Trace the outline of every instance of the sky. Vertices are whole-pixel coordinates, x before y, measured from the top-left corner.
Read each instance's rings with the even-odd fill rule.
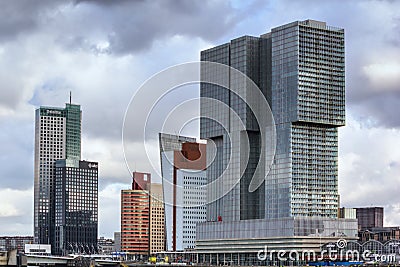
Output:
[[[342,207],[381,206],[385,208],[385,226],[400,225],[400,58],[400,1],[285,0],[265,1],[258,0],[250,1],[207,0],[201,1],[169,0],[156,1],[136,0],[63,0],[19,1],[1,1],[0,16],[0,165],[0,235],[33,235],[33,188],[34,110],[42,105],[63,107],[72,91],[73,102],[82,105],[82,158],[99,162],[99,236],[112,237],[114,232],[120,230],[120,190],[130,188],[131,175],[125,161],[121,136],[125,112],[133,95],[148,78],[167,67],[186,62],[199,60],[200,51],[243,35],[259,36],[274,27],[298,20],[311,19],[325,21],[330,25],[345,28],[346,64],[346,126],[339,129],[339,189]],[[137,171],[153,172],[146,163],[146,156],[137,154],[129,159],[129,165]],[[128,146],[133,151],[142,140],[139,134],[132,134]],[[198,95],[198,87],[187,86],[180,89],[188,95]],[[182,133],[197,135],[198,130],[194,121]],[[163,99],[171,109],[182,94]],[[154,138],[148,147],[157,154],[157,143]],[[154,115],[157,122],[157,114],[164,114],[162,109]]]

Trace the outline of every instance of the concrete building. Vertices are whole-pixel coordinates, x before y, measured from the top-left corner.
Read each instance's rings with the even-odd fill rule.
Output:
[[[265,164],[269,151],[261,151],[264,138],[262,133],[269,133],[257,119],[248,104],[260,108],[259,100],[253,96],[248,82],[240,78],[235,71],[219,72],[212,67],[202,66],[202,78],[209,81],[218,80],[228,81],[231,91],[211,83],[202,83],[200,88],[201,106],[200,138],[210,140],[216,150],[214,162],[206,168],[208,183],[215,181],[223,174],[222,181],[208,188],[208,196],[221,196],[207,206],[207,222],[197,226],[196,250],[200,261],[216,264],[222,258],[243,265],[260,264],[256,256],[258,251],[267,245],[269,249],[299,250],[319,249],[322,242],[328,242],[343,238],[351,240],[357,238],[357,223],[355,219],[338,219],[338,127],[345,125],[345,95],[344,30],[319,21],[307,20],[294,22],[274,28],[270,32],[259,37],[244,36],[201,52],[201,60],[225,64],[247,75],[259,88],[272,110],[276,132],[276,151],[271,169]],[[253,176],[263,182],[254,192],[249,190]],[[212,98],[229,106],[229,110],[220,112]],[[247,165],[243,159],[245,154],[249,155]],[[235,115],[239,118],[241,123],[233,122]],[[222,174],[229,164],[230,171]],[[266,110],[259,110],[261,114],[268,114]],[[218,118],[218,124],[210,118]],[[231,185],[233,189],[224,194]],[[260,161],[260,169],[256,168]]]
[[[115,248],[114,251],[119,252],[121,251],[121,232],[114,232],[114,244]]]
[[[107,239],[103,237],[99,237],[97,241],[98,253],[104,255],[110,255],[114,252],[116,252],[115,248],[115,244],[113,239]]]
[[[339,209],[338,218],[351,219],[356,219],[356,209],[352,208],[345,208],[343,207]]]
[[[16,249],[21,252],[24,251],[24,246],[27,244],[31,244],[35,241],[33,236],[0,236],[0,251],[8,251]]]
[[[356,215],[358,222],[358,229],[361,230],[369,229],[374,228],[382,228],[383,226],[384,208],[382,207],[365,207],[361,208],[356,208]]]
[[[206,220],[206,191],[205,186],[207,182],[206,177],[206,144],[196,143],[195,138],[160,133],[159,138],[163,185],[165,209],[166,237],[166,251],[180,251],[191,250],[195,248],[196,224]]]
[[[121,190],[121,251],[130,253],[138,258],[146,258],[151,254],[164,250],[165,246],[164,209],[162,201],[163,197],[162,188],[160,184],[151,183],[151,175],[148,173],[133,172],[132,190]]]
[[[149,234],[150,232],[149,241],[149,252],[151,255],[165,250],[165,224],[164,209],[163,196],[162,185],[158,184],[152,183],[149,188],[150,196],[150,224],[149,229],[150,227]]]
[[[30,255],[51,255],[51,245],[35,244],[25,244],[24,253]]]
[[[55,182],[54,186],[55,190],[54,198],[55,204],[55,230],[54,228],[55,238],[52,247],[55,254],[60,255],[67,255],[73,253],[96,254],[97,250],[98,218],[98,162],[81,161],[74,159],[65,159],[55,161]]]
[[[121,193],[121,251],[130,253],[138,256],[139,257],[147,256],[149,252],[149,230],[150,200],[148,191],[144,190],[122,190]]]

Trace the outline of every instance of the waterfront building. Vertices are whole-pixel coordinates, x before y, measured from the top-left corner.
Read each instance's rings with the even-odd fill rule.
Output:
[[[164,203],[165,207],[166,251],[178,251],[193,250],[195,246],[196,230],[196,224],[206,221],[206,191],[205,186],[207,182],[206,175],[206,145],[201,143],[197,143],[195,138],[160,133],[159,136],[161,167],[163,181]]]
[[[55,200],[55,238],[52,247],[55,254],[60,255],[67,255],[71,253],[76,253],[93,254],[97,253],[98,215],[98,163],[73,159],[56,160],[55,177]]]
[[[164,209],[162,201],[163,197],[162,189],[160,184],[151,183],[151,173],[133,172],[132,189],[121,191],[121,251],[129,253],[133,255],[138,259],[145,259],[151,254],[164,250],[165,246]]]
[[[196,248],[200,262],[221,263],[221,259],[247,265],[258,264],[257,252],[265,246],[274,250],[291,250],[320,249],[321,244],[340,238],[357,239],[357,223],[355,219],[338,219],[339,196],[338,191],[338,127],[345,125],[345,77],[344,30],[319,21],[305,20],[282,25],[259,37],[245,36],[234,39],[227,43],[202,51],[201,60],[225,64],[244,73],[258,86],[272,110],[276,132],[276,151],[271,168],[265,165],[266,161],[261,150],[261,126],[248,106],[252,94],[249,84],[239,79],[233,71],[217,73],[212,67],[202,66],[202,78],[208,80],[227,80],[231,90],[209,83],[202,83],[200,87],[201,105],[200,138],[212,141],[215,159],[207,169],[208,183],[216,181],[230,163],[230,171],[224,174],[224,180],[208,188],[207,195],[221,195],[216,201],[207,204],[207,222],[197,226]],[[215,114],[217,108],[211,98],[226,104],[231,109],[223,114]],[[253,175],[264,181],[255,191],[250,192],[249,187]],[[231,120],[235,114],[241,119],[244,130]],[[256,172],[256,166],[261,158],[261,172]],[[242,156],[248,152],[249,156],[247,165]],[[232,189],[226,194],[221,194],[232,185]],[[237,92],[241,93],[249,99],[240,98]],[[219,124],[209,118],[218,117]],[[235,183],[242,172],[240,182]],[[263,115],[269,110],[262,110]]]
[[[61,159],[75,159],[79,160],[81,155],[81,113],[80,106],[69,103],[64,108],[52,107],[41,107],[36,110],[35,121],[34,185],[34,231],[35,243],[44,244],[51,244],[54,236],[54,197],[55,161]]]

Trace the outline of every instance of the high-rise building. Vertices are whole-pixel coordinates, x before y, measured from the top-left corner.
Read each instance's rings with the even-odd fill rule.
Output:
[[[208,183],[215,181],[230,164],[230,171],[224,174],[225,179],[209,188],[208,195],[222,196],[207,206],[207,223],[201,224],[198,229],[196,250],[214,254],[209,262],[215,262],[219,252],[215,248],[231,253],[240,251],[245,259],[253,258],[245,264],[253,264],[255,253],[262,248],[257,246],[260,242],[269,247],[290,249],[319,248],[319,243],[342,236],[352,240],[356,238],[356,219],[337,219],[339,201],[338,188],[338,127],[345,125],[345,95],[344,30],[312,20],[294,22],[274,28],[270,32],[259,37],[243,36],[201,52],[201,60],[225,64],[245,74],[258,86],[271,108],[275,120],[276,136],[276,151],[271,169],[265,165],[265,159],[261,157],[261,173],[255,172],[261,154],[262,129],[248,105],[252,94],[247,83],[237,78],[234,71],[220,72],[212,67],[202,66],[202,78],[227,80],[231,90],[209,83],[202,83],[200,88],[201,106],[200,137],[211,141],[216,150],[214,162],[207,168]],[[224,103],[231,109],[224,114],[216,113],[215,103],[209,99],[214,99]],[[250,192],[249,187],[253,175],[264,181],[257,190]],[[244,125],[244,129],[233,123],[234,113],[238,116]],[[222,194],[231,184],[235,185],[226,195]],[[248,153],[249,157],[247,164],[241,155]],[[249,98],[239,98],[237,91]],[[215,117],[220,120],[219,124],[209,118]],[[234,262],[241,264],[241,259],[235,258]],[[240,182],[234,184],[241,172]]]
[[[81,161],[81,121],[82,113],[79,105],[72,104],[70,100],[64,108],[52,107],[41,107],[36,110],[35,127],[35,151],[34,174],[34,233],[35,243],[42,244],[51,244],[52,253],[59,254],[65,254],[71,252],[95,253],[97,248],[98,210],[98,164],[95,162]]]
[[[136,258],[145,258],[151,254],[155,254],[157,252],[164,251],[165,245],[164,210],[162,201],[163,195],[161,184],[151,183],[151,174],[147,173],[133,172],[132,190],[121,190],[121,251],[130,253],[136,255]]]
[[[360,230],[364,230],[374,228],[382,228],[383,226],[384,208],[382,207],[365,207],[361,208],[356,208],[356,217],[358,221],[358,229]]]
[[[78,253],[93,254],[97,253],[98,215],[98,163],[94,162],[82,161],[74,159],[56,160],[55,177],[55,182],[54,186],[55,190],[55,239],[52,245],[54,253],[60,255],[67,255],[71,253]]]
[[[139,257],[147,256],[149,253],[149,244],[150,212],[150,199],[148,190],[151,183],[151,175],[147,173],[140,173],[134,172],[133,175],[132,189],[128,190],[121,190],[121,251],[131,253],[136,255]]]
[[[54,236],[54,196],[55,166],[55,161],[61,159],[75,159],[79,160],[81,155],[81,111],[79,105],[67,104],[65,108],[49,107],[41,107],[36,110],[35,127],[35,149],[34,172],[34,235],[36,243],[45,244],[51,244]]]
[[[162,185],[158,184],[152,183],[149,188],[150,196],[150,219],[149,234],[150,232],[149,241],[149,252],[151,255],[160,252],[165,251],[165,222],[164,211],[163,194]]]
[[[196,139],[188,137],[160,133],[159,137],[163,184],[165,209],[166,251],[181,251],[194,249],[195,245],[196,231],[196,224],[206,220],[206,190],[205,186],[207,182],[206,175],[206,144],[196,143]]]

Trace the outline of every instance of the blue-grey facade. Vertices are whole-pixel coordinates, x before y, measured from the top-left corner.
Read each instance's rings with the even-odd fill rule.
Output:
[[[78,253],[93,254],[97,253],[98,217],[98,163],[71,159],[57,160],[55,164],[55,192],[54,196],[55,206],[55,239],[53,243],[53,250],[55,254],[62,255],[67,255],[71,253]]]
[[[256,173],[255,169],[260,157],[261,130],[245,98],[238,98],[236,92],[247,97],[250,92],[248,84],[239,82],[230,72],[219,73],[206,67],[202,68],[202,78],[217,77],[228,82],[231,90],[203,82],[200,87],[201,103],[200,135],[216,148],[214,160],[207,170],[208,184],[217,179],[229,165],[232,170],[225,174],[226,179],[209,188],[207,194],[214,200],[216,195],[222,197],[207,206],[207,222],[197,226],[196,251],[213,262],[225,257],[227,253],[237,253],[237,258],[251,258],[251,264],[260,264],[256,259],[257,252],[265,245],[285,249],[319,249],[322,240],[333,240],[340,238],[351,240],[357,239],[357,221],[353,219],[338,219],[339,196],[338,191],[338,127],[345,125],[345,64],[344,29],[329,26],[324,22],[308,20],[293,22],[273,29],[260,37],[244,36],[201,52],[201,60],[225,64],[242,72],[257,84],[270,106],[275,120],[276,138],[276,150],[272,166],[262,166],[263,173]],[[265,182],[255,191],[249,193],[249,184],[254,174],[261,175]],[[209,98],[226,104],[231,110],[222,114]],[[232,119],[235,112],[240,118],[246,129],[239,129]],[[243,160],[244,149],[249,149],[250,155],[246,165]],[[244,134],[248,136],[249,147],[244,146],[241,138]],[[240,177],[239,181],[227,195],[222,194]],[[211,121],[210,117],[220,121]],[[266,161],[261,157],[261,164]]]
[[[80,105],[67,103],[65,108],[51,107],[41,107],[36,110],[35,127],[35,148],[34,171],[34,233],[35,243],[42,244],[51,244],[54,240],[54,192],[55,170],[55,161],[61,159],[80,159],[81,155],[81,112]]]
[[[337,128],[345,124],[344,46],[344,30],[328,26],[323,22],[309,20],[296,22],[275,28],[270,32],[259,37],[243,36],[227,43],[201,52],[201,60],[226,64],[244,73],[257,84],[270,105],[273,113],[276,125],[277,147],[273,166],[265,182],[259,189],[251,193],[247,189],[259,158],[260,130],[254,117],[246,102],[231,91],[212,84],[201,84],[201,96],[218,100],[229,106],[233,112],[237,113],[245,125],[250,144],[250,158],[240,182],[225,196],[208,206],[207,220],[214,221],[219,216],[228,221],[269,218],[280,218],[296,216],[316,216],[336,218],[338,207],[338,187],[337,183],[338,167],[338,141]],[[212,108],[206,107],[207,100],[202,100],[201,138],[213,140],[217,148],[215,161],[208,169],[207,176],[210,182],[217,178],[227,166],[229,160],[238,169],[242,168],[240,158],[234,154],[231,145],[240,147],[242,143],[232,144],[229,136],[240,130],[230,123],[232,114],[222,114],[217,118],[229,127],[224,127],[206,118]],[[246,90],[247,84],[235,84],[235,79],[228,73],[207,73],[207,75],[225,75],[231,87],[240,90]],[[218,188],[212,188],[216,191],[209,194],[218,194]]]

